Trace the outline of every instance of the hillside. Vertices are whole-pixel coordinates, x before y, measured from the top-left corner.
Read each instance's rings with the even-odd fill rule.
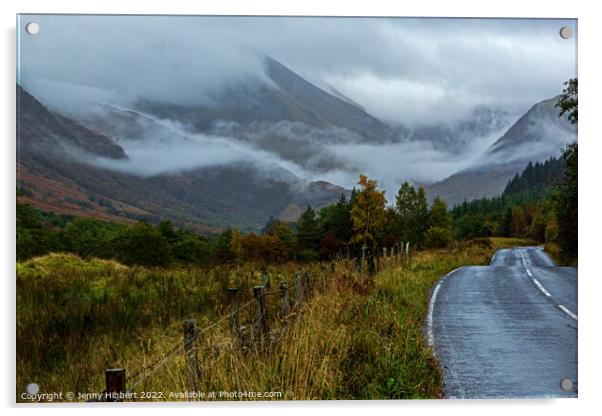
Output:
[[[128,160],[124,150],[109,137],[99,134],[64,116],[50,111],[18,85],[17,90],[19,106],[17,175],[19,187],[25,191],[27,200],[43,209],[58,213],[125,221],[144,219],[155,222],[165,217],[173,219],[176,223],[203,232],[216,232],[226,227],[236,227],[244,229],[260,229],[271,216],[276,216],[292,205],[303,207],[309,203],[318,205],[337,200],[343,189],[339,187],[310,186],[301,182],[284,182],[285,175],[276,173],[272,175],[258,174],[253,166],[243,164],[215,168],[195,169],[180,173],[143,176],[102,168],[92,163],[98,156],[108,160]]]
[[[281,63],[267,56],[265,62],[266,75],[272,83],[267,84],[244,86],[228,89],[217,97],[210,104],[172,105],[164,103],[144,101],[139,102],[137,106],[140,110],[148,112],[162,118],[183,122],[195,127],[197,131],[208,131],[216,120],[224,120],[246,126],[255,123],[276,123],[285,121],[302,123],[312,127],[323,128],[334,126],[354,132],[368,140],[381,142],[390,138],[391,132],[389,127],[360,108],[313,85]]]
[[[558,110],[555,106],[558,97],[538,102],[533,106],[496,141],[486,152],[476,166],[458,172],[425,188],[431,199],[438,195],[451,205],[459,204],[466,200],[470,200],[500,195],[504,190],[508,182],[517,174],[522,172],[529,162],[543,161],[551,157],[558,156],[564,145],[576,138],[576,127],[570,123],[566,117],[558,117]]]

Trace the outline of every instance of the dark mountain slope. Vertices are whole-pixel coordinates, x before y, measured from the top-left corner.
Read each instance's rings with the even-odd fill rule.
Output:
[[[227,227],[257,230],[261,228],[271,216],[277,217],[292,206],[321,205],[337,200],[343,188],[299,183],[293,184],[274,179],[279,175],[259,175],[252,167],[243,165],[206,169],[198,169],[184,173],[143,177],[100,168],[91,165],[89,155],[120,159],[127,157],[121,148],[105,136],[93,132],[66,117],[52,113],[28,93],[18,87],[19,98],[18,121],[18,136],[19,150],[17,170],[19,185],[27,196],[28,201],[44,209],[65,214],[92,216],[105,219],[120,219],[126,221],[141,219],[152,221],[168,218],[181,225],[206,232],[214,231]]]
[[[17,125],[18,161],[23,157],[27,158],[34,153],[42,154],[47,157],[53,155],[57,157],[64,156],[69,150],[82,152],[91,155],[100,156],[117,159],[125,159],[126,155],[123,149],[112,141],[106,136],[93,132],[74,121],[61,115],[51,112],[26,91],[17,85]]]

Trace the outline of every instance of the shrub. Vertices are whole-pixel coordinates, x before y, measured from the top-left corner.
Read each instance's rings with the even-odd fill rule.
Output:
[[[447,246],[451,242],[452,236],[451,231],[447,228],[437,227],[430,227],[427,231],[425,235],[425,243],[426,247],[433,248],[442,248]]]
[[[122,227],[116,234],[111,243],[114,257],[125,264],[131,265],[154,266],[167,266],[171,261],[171,250],[168,242],[158,229],[146,223],[142,222],[133,226],[127,227]]]

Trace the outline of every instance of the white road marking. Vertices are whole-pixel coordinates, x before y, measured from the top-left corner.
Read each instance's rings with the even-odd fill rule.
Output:
[[[552,296],[543,286],[537,279],[533,278],[531,280],[533,281],[538,288],[545,296],[550,297]],[[560,309],[576,321],[578,321],[578,318],[576,314],[575,314],[566,307],[563,305],[557,305]],[[526,272],[531,278],[532,274],[531,271],[528,269],[523,255],[519,250]]]
[[[575,314],[563,305],[558,305],[558,307],[562,310],[568,315],[576,321],[578,321],[578,318],[576,314]]]
[[[455,272],[461,268],[458,268],[453,270],[444,276],[437,284],[432,294],[429,304],[429,308],[427,316],[427,340],[428,344],[431,348],[434,346],[433,325],[433,314],[436,298],[442,283],[444,279],[448,277]]]
[[[551,297],[551,295],[541,284],[537,279],[533,278],[532,280],[543,294],[548,297]]]

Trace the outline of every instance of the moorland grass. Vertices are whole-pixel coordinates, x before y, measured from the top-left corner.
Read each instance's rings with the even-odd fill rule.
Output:
[[[203,328],[228,313],[228,286],[240,287],[241,303],[248,306],[241,311],[244,339],[250,338],[243,351],[234,343],[227,318],[199,336],[199,391],[281,391],[285,399],[401,399],[442,397],[442,377],[435,358],[423,339],[423,324],[427,310],[429,290],[441,276],[462,265],[487,264],[496,249],[531,243],[514,239],[485,239],[459,245],[452,250],[416,252],[409,267],[403,267],[389,258],[374,278],[355,272],[352,261],[337,263],[333,272],[329,263],[270,265],[271,286],[268,298],[270,338],[261,349],[253,341],[254,304],[251,295],[252,286],[261,283],[259,268],[253,265],[199,269],[149,269],[123,266],[115,262],[95,259],[84,260],[70,254],[53,254],[17,264],[17,401],[27,383],[36,382],[42,391],[100,392],[104,388],[104,368],[123,367],[128,374],[151,364],[182,343],[181,321],[187,318],[197,318],[199,327]],[[164,392],[156,400],[183,400],[168,393],[187,391],[186,367],[183,353],[177,353],[136,388],[137,392],[148,391]],[[288,282],[290,302],[294,301],[294,272],[299,271],[312,273],[314,285],[302,303],[292,308],[286,320],[277,317],[278,297],[274,292],[280,280]]]

